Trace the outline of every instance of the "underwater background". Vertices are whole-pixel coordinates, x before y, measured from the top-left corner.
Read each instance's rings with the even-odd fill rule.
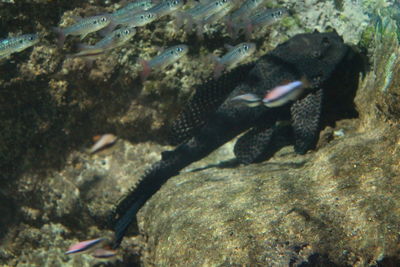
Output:
[[[57,45],[57,35],[52,28],[73,25],[78,19],[116,11],[125,5],[118,1],[0,0],[0,38],[8,38],[30,33],[39,34],[40,42],[0,60],[0,266],[396,266],[400,265],[400,131],[399,42],[400,4],[396,1],[316,0],[294,1],[264,1],[260,7],[289,9],[291,14],[275,24],[255,30],[248,41],[243,31],[234,39],[223,18],[201,29],[200,37],[197,29],[184,27],[171,13],[137,29],[136,33],[126,44],[101,54],[91,63],[82,58],[69,56],[77,52],[76,43],[94,44],[103,37],[94,32],[81,41],[77,36],[68,36],[63,46]],[[162,152],[172,148],[167,141],[168,128],[194,91],[195,87],[214,75],[214,65],[209,59],[210,54],[221,56],[227,52],[226,44],[235,45],[247,41],[253,42],[258,48],[245,62],[253,61],[295,35],[315,31],[335,31],[364,58],[360,65],[358,88],[354,97],[334,122],[322,129],[316,149],[304,155],[295,154],[292,146],[285,146],[270,159],[256,164],[232,166],[234,139],[204,159],[194,163],[166,183],[137,214],[139,234],[131,230],[114,256],[101,261],[89,254],[64,255],[71,245],[83,240],[105,237],[111,240],[113,233],[108,226],[109,214],[119,200],[151,165],[159,159]],[[159,54],[159,47],[167,48],[184,43],[190,48],[186,55],[165,68],[156,69],[145,79],[140,79],[142,67],[137,58],[149,60]],[[98,153],[89,153],[94,142],[91,138],[111,133],[119,138],[114,145]],[[200,3],[190,0],[179,9],[184,11]]]

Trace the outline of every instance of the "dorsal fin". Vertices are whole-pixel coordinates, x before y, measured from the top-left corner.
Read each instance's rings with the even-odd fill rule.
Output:
[[[199,86],[177,118],[172,124],[169,135],[169,140],[171,145],[177,145],[187,140],[193,136],[197,130],[205,124],[210,115],[212,115],[236,86],[243,80],[254,65],[254,63],[250,63],[238,67],[216,79],[217,80],[211,79]]]

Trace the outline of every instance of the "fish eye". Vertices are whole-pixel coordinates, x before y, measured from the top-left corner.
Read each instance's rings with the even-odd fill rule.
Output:
[[[282,11],[278,11],[277,13],[279,17],[280,16],[282,15]]]
[[[30,35],[29,40],[33,41],[31,40],[34,40],[34,38],[35,37],[31,36]]]
[[[130,32],[130,30],[125,30],[124,32],[125,34],[129,34]]]
[[[184,50],[180,47],[179,47],[175,50],[178,52],[180,52]]]
[[[249,46],[248,45],[244,45],[244,50],[248,50],[249,48]]]
[[[102,17],[101,20],[103,22],[107,21],[107,18],[106,17]]]

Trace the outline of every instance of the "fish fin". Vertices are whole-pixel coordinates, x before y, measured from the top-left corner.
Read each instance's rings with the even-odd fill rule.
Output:
[[[224,44],[224,47],[229,51],[230,51],[235,47],[229,44]]]
[[[80,21],[81,19],[82,21],[82,17],[78,15],[71,15],[70,17],[76,22]]]
[[[221,76],[222,73],[225,68],[225,66],[221,63],[219,61],[215,63],[214,70],[214,78],[216,79]]]
[[[309,150],[314,148],[318,140],[319,135],[320,123],[321,109],[323,98],[323,89],[319,89],[314,92],[309,94],[303,98],[295,101],[290,110],[291,114],[292,125],[294,133],[295,143],[294,148],[296,153],[301,154],[305,154]]]
[[[233,20],[232,22],[229,18],[226,22],[226,28],[228,33],[231,38],[231,39],[236,40],[237,38],[237,33],[238,33],[233,24]]]
[[[238,139],[234,147],[234,153],[239,162],[243,164],[247,164],[264,161],[273,156],[281,148],[291,143],[292,139],[292,131],[290,125],[279,126],[275,126],[275,120],[269,120],[273,119],[272,114],[267,118],[268,124],[251,129]]]
[[[105,27],[99,30],[98,32],[100,35],[100,36],[104,37],[111,33],[118,25],[118,23],[113,20],[111,20],[111,22]]]
[[[208,119],[222,103],[234,89],[243,79],[254,65],[254,63],[249,63],[238,67],[229,72],[224,74],[216,80],[214,79],[210,79],[198,87],[175,121],[172,124],[169,131],[168,138],[170,144],[175,145],[179,144],[189,139],[205,124]]]
[[[82,43],[78,43],[76,46],[77,51],[82,52],[84,50],[90,49],[95,47],[94,46]]]
[[[148,61],[141,59],[139,59],[139,63],[141,64],[143,69],[140,73],[140,75],[142,82],[144,82],[150,74],[151,70],[151,66],[150,68]]]
[[[252,33],[254,29],[253,25],[251,23],[247,23],[245,29],[245,36],[247,41],[250,41],[252,36]]]
[[[89,34],[87,33],[80,35],[80,40],[82,40]]]
[[[61,48],[63,45],[65,41],[66,37],[65,33],[64,33],[63,29],[62,29],[58,27],[51,27],[52,31],[58,35],[57,45]]]
[[[198,23],[198,25],[196,27],[196,35],[199,41],[205,40],[204,39],[203,33],[204,25],[202,23]]]

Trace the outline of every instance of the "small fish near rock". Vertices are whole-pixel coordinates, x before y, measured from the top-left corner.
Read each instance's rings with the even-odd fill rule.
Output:
[[[99,239],[94,239],[90,240],[82,241],[78,243],[71,245],[65,254],[66,255],[73,254],[90,251],[102,243],[102,242],[106,240],[103,238],[97,238]]]
[[[89,149],[89,153],[92,154],[96,153],[112,145],[116,142],[118,138],[115,135],[111,134],[103,134],[105,135],[97,136],[95,137],[96,143]]]
[[[38,43],[39,42],[39,38],[37,34],[25,34],[20,36],[12,37],[0,40],[0,60],[7,57],[13,53],[19,52],[24,50]]]
[[[150,74],[150,72],[154,69],[161,69],[175,62],[188,53],[189,49],[187,45],[181,44],[182,45],[177,45],[169,48],[165,50],[159,55],[148,61],[141,59],[139,61],[142,66],[143,70],[140,74],[142,81],[146,80],[146,79]]]

